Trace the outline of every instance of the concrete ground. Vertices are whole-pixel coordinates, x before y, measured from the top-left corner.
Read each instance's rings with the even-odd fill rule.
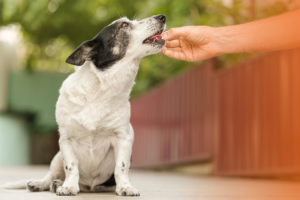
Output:
[[[115,193],[80,193],[76,196],[68,197],[60,197],[48,191],[32,193],[26,190],[8,190],[0,189],[0,200],[33,200],[40,199],[44,200],[61,199],[80,199],[84,200],[93,199],[100,199],[117,200],[126,199],[155,200],[300,200],[300,182],[277,181],[250,179],[233,178],[211,177],[204,177],[162,172],[131,170],[130,175],[132,184],[140,191],[141,197],[124,197],[116,196]],[[49,167],[39,166],[34,167],[20,167],[0,168],[0,185],[7,182],[30,179],[41,179],[46,173]]]

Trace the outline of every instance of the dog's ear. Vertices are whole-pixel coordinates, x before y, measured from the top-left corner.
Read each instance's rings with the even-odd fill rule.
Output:
[[[94,38],[94,39],[83,42],[80,46],[78,46],[74,52],[67,58],[66,63],[79,66],[83,65],[86,60],[91,60],[97,56],[98,52],[102,50],[103,48],[102,42],[101,41]]]

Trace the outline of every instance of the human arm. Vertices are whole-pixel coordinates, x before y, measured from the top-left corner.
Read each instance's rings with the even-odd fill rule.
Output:
[[[165,55],[176,59],[190,61],[192,62],[202,60],[222,54],[235,53],[269,51],[290,49],[300,47],[300,9],[292,12],[244,24],[215,28],[204,26],[189,26],[178,28],[173,28],[163,34],[163,37],[166,41],[166,45],[162,51]]]

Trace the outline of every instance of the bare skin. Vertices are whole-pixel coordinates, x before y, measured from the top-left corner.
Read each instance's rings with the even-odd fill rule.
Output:
[[[164,54],[172,58],[192,62],[198,61],[210,58],[221,54],[234,53],[253,52],[270,51],[291,49],[300,47],[300,9],[295,11],[290,12],[280,15],[244,24],[239,25],[215,28],[206,26],[188,26],[177,28],[173,28],[161,35],[166,42],[166,46],[161,50]]]

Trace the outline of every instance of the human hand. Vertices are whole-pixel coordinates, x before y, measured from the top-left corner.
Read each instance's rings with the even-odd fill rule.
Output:
[[[168,31],[163,33],[162,36],[166,43],[165,47],[162,50],[163,53],[169,57],[180,60],[184,60],[186,61],[193,62],[210,58],[216,56],[220,54],[218,48],[217,35],[215,29],[211,27],[205,26],[187,26],[179,28],[172,28]]]

